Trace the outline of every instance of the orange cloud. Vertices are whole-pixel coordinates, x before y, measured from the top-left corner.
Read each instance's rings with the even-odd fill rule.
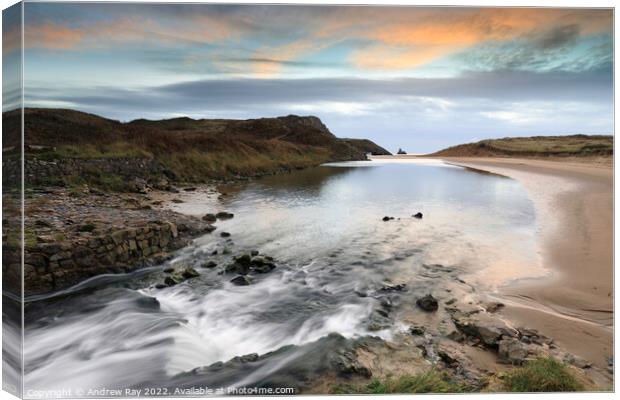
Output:
[[[167,24],[143,17],[128,17],[115,21],[100,22],[89,26],[71,27],[49,22],[38,25],[27,25],[24,31],[26,48],[38,48],[54,50],[65,50],[112,47],[122,43],[139,43],[146,42],[169,43],[189,42],[202,43],[209,43],[233,37],[239,33],[229,21],[206,16],[196,16],[183,21],[183,24]]]
[[[69,27],[49,22],[39,25],[27,25],[25,32],[25,47],[62,50],[112,47],[127,43],[220,43],[224,46],[241,37],[260,38],[272,24],[282,24],[281,31],[291,22],[291,29],[297,29],[296,23],[307,20],[307,32],[305,36],[279,46],[262,45],[251,56],[255,61],[250,65],[258,76],[271,76],[281,72],[283,64],[317,52],[346,40],[357,40],[362,43],[353,48],[349,61],[356,67],[367,69],[402,69],[413,68],[486,41],[508,40],[535,35],[555,27],[576,25],[581,35],[612,31],[612,10],[590,9],[499,8],[365,7],[333,7],[314,14],[318,8],[308,9],[300,8],[289,23],[285,16],[277,20],[259,13],[253,14],[250,7],[246,16],[233,16],[201,14],[182,17],[172,16],[155,20],[140,16],[76,27]],[[248,64],[240,65],[214,55],[212,60],[225,67],[246,71]],[[223,46],[223,53],[231,54],[231,48]],[[16,48],[9,43],[4,50]]]
[[[474,11],[466,10],[460,14],[457,10],[433,13],[423,13],[422,17],[411,18],[401,17],[390,23],[382,23],[366,30],[362,36],[376,44],[355,51],[350,59],[357,67],[377,69],[400,69],[413,68],[450,54],[486,41],[508,40],[543,31],[555,26],[577,25],[583,34],[597,33],[611,28],[611,12],[603,10],[584,10],[580,11],[552,9],[483,9]],[[344,26],[340,20],[339,25]]]

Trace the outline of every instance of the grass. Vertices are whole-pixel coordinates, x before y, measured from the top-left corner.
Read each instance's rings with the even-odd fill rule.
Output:
[[[570,136],[551,136],[519,137],[483,140],[483,141],[455,146],[442,150],[433,155],[443,156],[537,156],[541,157],[560,156],[590,157],[595,156],[613,156],[613,137],[600,135],[589,136],[585,135],[572,135]]]
[[[61,158],[91,159],[100,158],[153,158],[152,154],[144,149],[135,146],[128,142],[120,141],[110,143],[100,144],[63,145],[58,146],[51,150],[42,152],[37,156],[40,158],[50,160]]]
[[[525,364],[523,367],[516,368],[507,373],[503,382],[506,390],[512,392],[568,392],[584,390],[584,386],[578,381],[565,364],[551,358],[539,358]]]
[[[373,379],[368,384],[358,385],[338,385],[332,390],[336,394],[402,394],[425,393],[459,393],[470,392],[473,390],[468,386],[453,380],[447,374],[434,370],[416,375],[404,375],[397,378]]]

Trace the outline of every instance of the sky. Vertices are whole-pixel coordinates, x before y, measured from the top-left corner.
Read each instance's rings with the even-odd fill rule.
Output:
[[[613,134],[613,15],[610,9],[394,7],[81,3],[24,3],[24,106],[72,108],[124,121],[140,118],[159,119],[176,117],[245,119],[293,114],[318,116],[338,137],[368,138],[394,152],[400,147],[411,153],[431,152],[451,145],[496,137],[579,133]],[[3,60],[7,74],[17,70],[20,54],[18,18],[11,18],[10,11],[3,14]],[[17,105],[18,88],[9,82],[3,87],[4,111]]]

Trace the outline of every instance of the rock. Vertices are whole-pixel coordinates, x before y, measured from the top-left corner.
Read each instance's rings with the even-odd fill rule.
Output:
[[[423,214],[420,212],[417,213],[411,216],[414,218],[421,219],[423,218]]]
[[[526,346],[518,340],[514,338],[506,338],[508,339],[503,339],[498,342],[498,354],[503,360],[515,365],[521,365],[526,360],[529,355],[529,352]]]
[[[580,357],[570,354],[566,354],[564,357],[564,361],[578,368],[584,369],[588,369],[592,367],[592,363]]]
[[[211,269],[217,267],[217,263],[213,261],[209,261],[204,263],[200,266],[203,268],[206,268]]]
[[[385,222],[392,220],[394,220],[394,217],[385,216],[381,219]]]
[[[203,215],[202,220],[203,220],[210,223],[215,222],[216,222],[217,219],[215,215],[211,213],[210,213]]]
[[[211,253],[211,255],[217,255],[218,254],[218,250],[213,250]]]
[[[164,269],[163,272],[167,273],[171,273],[174,272],[174,268],[172,267],[168,267]]]
[[[222,211],[223,212],[219,212],[215,215],[217,219],[230,219],[234,217],[234,215],[235,214]]]
[[[155,285],[155,288],[158,289],[162,289],[168,287],[168,285],[163,283],[159,283]]]
[[[170,185],[169,181],[165,178],[161,177],[163,178],[158,179],[153,185],[154,188],[160,190],[169,190],[170,186]]]
[[[379,289],[379,291],[384,292],[402,291],[405,290],[406,286],[406,284],[397,284],[395,285],[386,285]]]
[[[191,192],[196,191],[197,188],[195,187],[187,187],[183,189],[184,191]]]
[[[48,222],[43,220],[42,220],[39,219],[35,221],[35,225],[36,227],[40,227],[49,228],[53,226]]]
[[[167,286],[173,286],[181,282],[177,282],[177,280],[170,276],[164,279],[164,284]]]
[[[252,272],[259,273],[267,273],[271,271],[276,268],[276,265],[272,263],[267,263],[265,264],[255,265],[253,264],[251,268]]]
[[[232,235],[228,232],[221,232],[220,235],[222,237],[229,237]]]
[[[452,319],[456,327],[464,334],[469,337],[480,339],[484,345],[491,347],[497,347],[500,340],[504,338],[516,337],[517,335],[515,331],[509,327],[501,320],[484,313],[480,313],[469,315],[457,311],[452,314]]]
[[[492,313],[494,313],[505,306],[503,303],[494,301],[492,301],[485,304],[483,304],[483,306],[487,312]]]
[[[260,356],[256,353],[252,353],[250,354],[235,357],[230,361],[237,361],[241,363],[245,363],[254,362],[258,360]]]
[[[227,265],[224,270],[225,273],[233,273],[242,275],[246,275],[250,272],[250,268],[249,265],[240,264],[236,262],[233,263],[228,265]]]
[[[186,279],[188,279],[200,276],[200,275],[195,269],[190,267],[185,267],[181,272],[181,276]]]
[[[234,257],[234,261],[239,264],[242,265],[247,266],[251,265],[252,261],[251,256],[248,254],[244,254]]]
[[[418,336],[424,335],[425,331],[426,331],[424,327],[422,326],[417,326],[413,325],[409,327],[409,332],[411,335]]]
[[[133,190],[139,193],[143,193],[144,194],[148,192],[148,188],[146,180],[142,179],[143,178],[135,177],[132,182]]]
[[[174,203],[184,203],[184,201],[180,199],[176,198],[175,198],[171,200]]]
[[[429,294],[425,296],[416,300],[416,304],[422,309],[425,311],[429,312],[433,312],[437,310],[438,308],[438,304],[437,300],[431,295]]]
[[[251,256],[255,257],[253,256],[257,256],[259,255],[259,251],[257,250],[253,250],[250,252]]]
[[[250,284],[251,283],[249,279],[246,276],[240,275],[231,280],[230,282],[238,286],[246,286]]]

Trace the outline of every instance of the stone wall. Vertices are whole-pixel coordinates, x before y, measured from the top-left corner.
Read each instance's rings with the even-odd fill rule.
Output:
[[[26,246],[24,264],[25,296],[53,291],[69,287],[93,276],[106,273],[119,273],[128,272],[152,263],[162,262],[169,256],[168,252],[178,249],[188,244],[189,239],[199,233],[196,228],[163,221],[152,221],[143,226],[122,229],[103,235],[55,243],[38,243],[32,246]],[[10,281],[19,279],[19,251],[12,251],[13,255],[8,257],[13,261],[3,265],[4,278]],[[214,227],[202,225],[200,232],[210,231]]]
[[[129,178],[136,177],[144,178],[164,175],[173,180],[174,174],[154,159],[146,158],[133,158],[129,157],[88,159],[68,158],[49,160],[40,159],[35,156],[27,156],[24,165],[24,178],[27,185],[35,185],[48,182],[52,179],[57,179],[63,177],[77,177],[89,174],[113,174]],[[20,163],[18,158],[5,158],[3,162],[3,181],[5,182],[20,175]]]

